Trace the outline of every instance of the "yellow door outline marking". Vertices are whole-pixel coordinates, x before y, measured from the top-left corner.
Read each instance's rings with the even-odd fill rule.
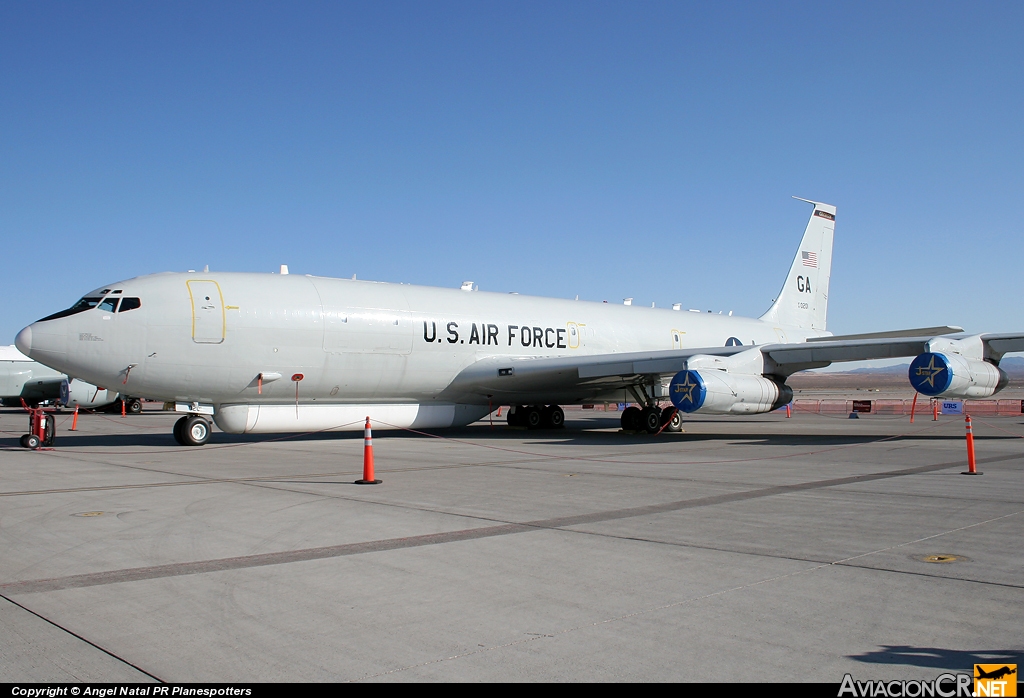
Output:
[[[568,347],[570,349],[578,349],[583,343],[583,332],[582,328],[587,326],[583,323],[567,322],[566,325],[570,335]],[[572,337],[573,335],[572,329],[575,328],[576,342],[574,346]]]
[[[225,306],[222,292],[218,282],[211,280],[206,280],[196,279],[187,281],[186,284],[189,292],[192,311],[192,337],[195,342],[195,326],[196,322],[195,313],[195,302],[191,287],[191,283],[213,283],[217,290],[220,299],[220,303],[222,318],[222,332],[220,342],[208,342],[211,343],[222,343],[226,337],[226,317]]]

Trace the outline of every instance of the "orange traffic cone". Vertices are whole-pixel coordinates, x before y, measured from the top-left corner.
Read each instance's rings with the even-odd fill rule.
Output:
[[[70,431],[77,431],[77,423],[79,410],[79,406],[76,405],[74,412],[72,425]]]
[[[976,470],[976,463],[972,422],[970,416],[966,415],[965,421],[966,429],[966,439],[968,462],[969,470],[960,474],[978,475],[983,474]]]
[[[365,425],[364,436],[364,455],[363,478],[354,482],[356,484],[381,484],[382,481],[374,478],[374,464],[371,429],[369,416],[367,416]]]

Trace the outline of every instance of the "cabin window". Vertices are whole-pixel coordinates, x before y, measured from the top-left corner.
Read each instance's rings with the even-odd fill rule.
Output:
[[[131,297],[124,297],[121,302],[119,312],[126,312],[141,307],[141,302],[139,298]]]
[[[114,298],[108,297],[99,303],[98,309],[105,312],[115,312],[118,302],[119,298]]]

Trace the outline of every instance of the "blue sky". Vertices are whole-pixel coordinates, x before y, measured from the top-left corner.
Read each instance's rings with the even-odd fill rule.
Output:
[[[810,210],[792,194],[838,206],[828,328],[841,333],[952,323],[974,331],[1024,330],[1020,287],[1024,249],[1020,209],[1024,182],[1024,3],[685,3],[681,2],[67,3],[0,3],[0,226],[7,302],[0,311],[0,343],[11,343],[19,328],[111,281],[164,270],[273,271],[283,262],[299,273],[453,286],[471,278],[485,290],[669,305],[760,315],[778,292]]]

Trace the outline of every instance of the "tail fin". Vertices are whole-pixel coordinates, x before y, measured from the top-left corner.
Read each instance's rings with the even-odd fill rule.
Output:
[[[798,199],[814,205],[814,209],[808,222],[799,248],[783,287],[771,308],[760,318],[764,321],[807,330],[825,331],[836,207],[804,199]]]

